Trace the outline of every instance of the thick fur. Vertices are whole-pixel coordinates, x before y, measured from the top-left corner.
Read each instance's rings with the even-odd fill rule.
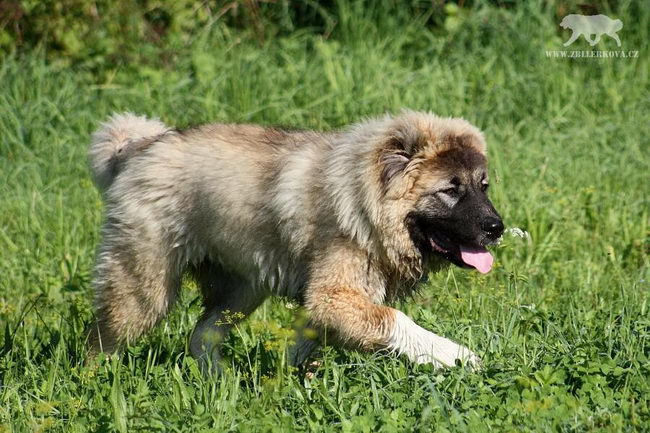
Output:
[[[429,189],[444,181],[453,168],[441,169],[437,156],[453,148],[478,154],[484,160],[485,142],[480,131],[462,119],[439,117],[429,113],[407,112],[365,121],[338,132],[287,131],[253,125],[213,124],[181,131],[169,128],[161,122],[127,114],[113,116],[94,136],[90,151],[92,174],[105,199],[105,217],[95,273],[97,321],[90,335],[92,351],[116,351],[122,343],[133,341],[163,318],[174,300],[186,270],[194,275],[204,295],[205,312],[191,338],[191,352],[209,365],[218,359],[218,345],[234,319],[248,315],[271,294],[298,298],[309,313],[310,326],[340,344],[367,350],[383,349],[404,354],[414,361],[452,366],[458,358],[475,363],[479,359],[468,349],[418,326],[402,313],[382,304],[407,295],[428,271],[441,269],[449,263],[441,257],[424,254],[414,241],[405,221]],[[294,363],[301,362],[318,343],[304,337],[292,355]]]
[[[107,190],[117,173],[120,161],[128,159],[127,150],[131,152],[137,150],[137,146],[132,144],[138,140],[150,137],[154,138],[166,132],[169,128],[157,119],[148,119],[143,116],[137,116],[130,113],[112,115],[92,136],[92,145],[89,153],[91,170],[95,183],[101,191]]]

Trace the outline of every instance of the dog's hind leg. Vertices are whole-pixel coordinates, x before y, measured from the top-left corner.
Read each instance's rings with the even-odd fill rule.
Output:
[[[94,281],[95,290],[96,320],[89,333],[89,343],[92,355],[101,352],[114,352],[123,344],[133,341],[145,332],[151,329],[167,312],[177,295],[181,280],[181,270],[174,251],[168,251],[161,242],[155,240],[159,237],[143,228],[138,230],[115,223],[107,222],[104,228],[104,240],[98,255]]]
[[[191,336],[190,343],[190,350],[192,354],[199,362],[203,371],[218,371],[219,349],[221,343],[227,335],[233,325],[250,315],[269,295],[263,291],[254,289],[250,281],[235,274],[224,271],[221,267],[210,262],[206,261],[192,270],[203,295],[205,309]]]
[[[621,46],[621,42],[619,37],[618,36],[616,32],[610,32],[612,33],[607,33],[607,35],[614,39],[619,47]]]

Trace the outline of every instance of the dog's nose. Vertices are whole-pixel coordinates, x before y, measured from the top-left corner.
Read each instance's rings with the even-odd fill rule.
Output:
[[[481,227],[488,235],[491,238],[495,239],[501,236],[504,230],[503,224],[500,218],[492,217],[488,217],[484,219]]]

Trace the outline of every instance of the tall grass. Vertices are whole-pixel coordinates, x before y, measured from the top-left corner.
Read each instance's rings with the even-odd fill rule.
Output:
[[[0,73],[0,431],[491,431],[628,431],[649,429],[650,323],[648,312],[648,165],[649,109],[648,12],[632,2],[622,3],[615,13],[626,25],[620,35],[625,50],[640,50],[637,59],[546,59],[544,51],[558,49],[569,36],[558,28],[554,10],[539,1],[508,10],[479,5],[459,12],[457,28],[432,27],[426,16],[406,18],[358,8],[352,3],[340,2],[337,22],[328,35],[305,31],[260,42],[246,33],[220,26],[208,27],[167,66],[108,65],[100,75],[80,67],[69,69],[47,61],[42,51],[3,59]],[[288,368],[284,356],[294,309],[283,300],[270,301],[234,331],[227,343],[224,373],[220,378],[203,378],[187,351],[187,338],[199,312],[198,291],[187,281],[181,300],[168,319],[119,358],[86,364],[84,329],[92,318],[90,277],[101,218],[101,202],[88,177],[85,153],[91,131],[111,112],[125,110],[154,115],[179,127],[210,121],[255,122],[332,130],[364,117],[407,108],[466,118],[485,130],[489,145],[493,200],[509,226],[527,230],[530,239],[507,236],[496,252],[497,266],[487,277],[457,269],[433,276],[419,295],[398,305],[426,327],[470,346],[482,356],[485,369],[475,373],[461,369],[433,370],[379,354],[370,355],[325,348],[314,375]],[[618,49],[606,36],[597,48]],[[570,48],[588,49],[583,39]]]

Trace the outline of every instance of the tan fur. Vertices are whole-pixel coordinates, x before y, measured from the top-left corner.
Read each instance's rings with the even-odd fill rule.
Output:
[[[426,345],[437,345],[444,354],[428,361],[450,366],[455,358],[475,356],[464,348],[418,327],[398,311],[381,304],[408,295],[422,276],[447,264],[441,259],[424,262],[403,221],[425,191],[443,180],[447,173],[436,161],[443,151],[459,146],[485,154],[483,134],[463,119],[442,118],[428,113],[406,112],[400,115],[364,121],[339,132],[325,133],[307,131],[293,132],[252,125],[212,124],[184,131],[174,131],[157,121],[142,127],[143,118],[130,115],[115,116],[95,134],[91,153],[94,177],[105,198],[106,214],[95,272],[97,322],[91,332],[90,344],[93,351],[116,351],[124,342],[131,342],[155,325],[167,312],[175,298],[185,272],[191,270],[202,289],[206,310],[191,339],[192,354],[214,363],[218,357],[218,344],[229,328],[223,318],[234,311],[248,316],[269,294],[300,298],[310,314],[311,325],[324,335],[352,348],[396,350],[418,360]],[[409,154],[408,164],[401,166],[404,152]],[[145,137],[137,129],[154,132]]]

